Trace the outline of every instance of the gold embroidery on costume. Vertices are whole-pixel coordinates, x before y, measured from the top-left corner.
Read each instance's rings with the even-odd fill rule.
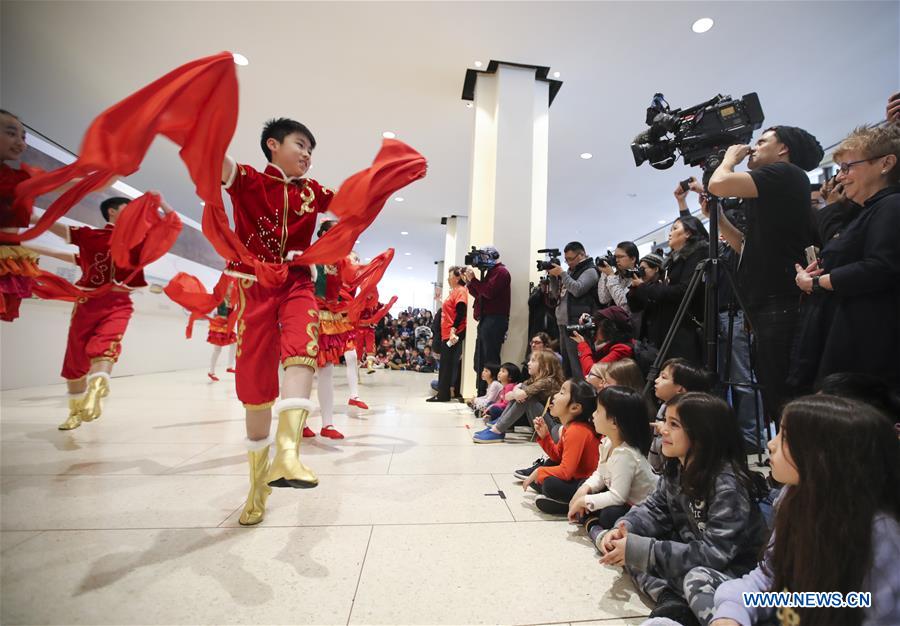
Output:
[[[254,404],[244,403],[243,405],[246,410],[262,410],[271,408],[275,404],[274,400],[268,402],[259,404]]]
[[[311,206],[315,198],[315,193],[307,181],[303,181],[303,185],[300,192],[301,205],[299,210],[294,211],[299,217],[307,213],[312,213],[316,210]]]
[[[246,305],[245,289],[249,288],[254,282],[249,279],[244,278],[239,281],[238,287],[239,299],[239,308],[237,316],[237,326],[236,357],[240,356],[242,352],[242,339],[246,324],[243,318]]]
[[[285,369],[294,366],[305,366],[315,370],[317,366],[317,362],[316,358],[312,357],[295,356],[286,358],[282,363],[282,367]]]
[[[310,339],[306,347],[307,354],[311,357],[317,356],[319,349],[318,345],[319,335],[319,321],[318,323],[319,313],[317,309],[309,309],[308,314],[315,320],[307,325],[306,330],[307,334]]]

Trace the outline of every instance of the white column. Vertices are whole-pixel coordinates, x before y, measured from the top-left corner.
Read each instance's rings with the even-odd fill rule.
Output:
[[[474,87],[474,148],[469,216],[469,244],[478,247],[489,245],[496,247],[511,276],[511,309],[508,336],[502,351],[502,360],[520,363],[524,358],[528,336],[528,309],[526,305],[530,282],[537,282],[536,250],[546,247],[549,114],[551,87],[559,89],[559,82],[546,80],[547,68],[499,63],[492,61],[487,72],[477,72]],[[462,391],[466,398],[475,394],[476,375],[473,370],[476,327],[471,307],[463,367]]]
[[[468,219],[464,216],[452,216],[445,218],[446,226],[443,265],[439,265],[440,279],[442,286],[442,299],[446,299],[449,292],[449,286],[446,280],[446,272],[453,266],[462,266],[465,255],[468,249],[469,234],[467,230]]]

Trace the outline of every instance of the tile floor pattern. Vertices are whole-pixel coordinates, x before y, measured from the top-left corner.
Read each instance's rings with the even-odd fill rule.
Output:
[[[55,429],[67,412],[64,385],[5,391],[0,402],[0,623],[9,624],[601,624],[607,626],[639,624],[650,610],[620,570],[599,565],[594,549],[578,528],[540,513],[510,474],[539,456],[539,447],[530,443],[475,446],[470,439],[477,422],[463,405],[424,403],[431,375],[379,371],[363,378],[362,395],[371,408],[357,416],[336,415],[336,425],[347,436],[343,441],[304,440],[301,454],[320,476],[320,487],[310,490],[274,490],[265,522],[256,528],[241,528],[237,522],[247,488],[243,414],[229,379],[209,384],[202,370],[116,378],[102,419],[66,433]],[[339,370],[336,399],[346,398],[346,384]],[[318,431],[321,419],[314,414],[310,423]]]

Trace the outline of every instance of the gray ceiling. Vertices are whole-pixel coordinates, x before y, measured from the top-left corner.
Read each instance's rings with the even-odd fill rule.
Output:
[[[829,146],[855,125],[882,119],[886,97],[900,86],[900,2],[439,2],[18,2],[2,1],[2,106],[18,113],[28,125],[74,151],[87,124],[104,108],[183,62],[226,49],[247,55],[251,65],[239,68],[241,96],[239,124],[230,152],[240,160],[259,164],[258,131],[263,120],[276,114],[296,117],[312,128],[319,142],[311,175],[332,187],[370,162],[386,129],[394,132],[429,158],[429,177],[403,192],[405,203],[390,203],[358,248],[367,257],[393,244],[399,250],[394,275],[430,281],[443,244],[440,216],[467,213],[472,141],[472,112],[460,98],[465,70],[477,60],[497,59],[549,66],[565,81],[550,111],[549,245],[560,245],[577,236],[596,252],[616,241],[645,233],[676,212],[670,190],[691,171],[680,165],[665,172],[634,166],[628,144],[643,127],[644,111],[653,92],[662,91],[673,106],[690,106],[720,93],[758,92],[769,124],[783,123],[804,126]],[[140,189],[160,188],[180,211],[198,220],[201,208],[174,147],[161,140],[153,147],[141,171],[125,181]],[[690,32],[692,21],[705,15],[715,19],[716,26],[704,36]],[[581,152],[593,152],[593,160],[579,159]]]

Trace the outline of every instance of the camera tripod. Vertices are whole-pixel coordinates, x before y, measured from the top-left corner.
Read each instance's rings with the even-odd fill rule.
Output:
[[[649,371],[644,392],[649,398],[655,380],[667,356],[675,337],[690,309],[690,305],[700,285],[705,282],[705,296],[704,317],[702,324],[704,365],[709,371],[717,375],[723,386],[734,392],[734,388],[746,388],[752,390],[755,407],[755,427],[757,454],[757,462],[762,465],[762,426],[760,422],[760,393],[762,386],[754,379],[755,351],[751,342],[750,349],[750,381],[731,381],[734,320],[738,308],[744,312],[745,322],[753,329],[753,324],[741,295],[733,271],[719,256],[719,232],[718,225],[720,201],[718,197],[708,194],[707,206],[709,210],[709,240],[708,257],[699,263],[694,269],[686,291],[680,302],[675,315]],[[725,348],[725,371],[720,371],[718,355],[719,269],[731,287],[733,298],[729,306],[728,332]],[[719,155],[712,155],[702,164],[704,188],[708,187],[709,178],[721,162]],[[770,423],[769,415],[764,415],[765,429],[768,434]]]

